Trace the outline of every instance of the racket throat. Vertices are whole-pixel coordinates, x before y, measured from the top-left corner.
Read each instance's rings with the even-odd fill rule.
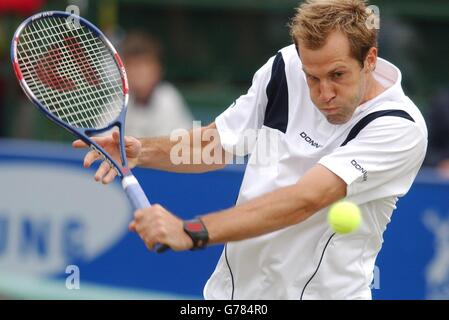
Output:
[[[104,153],[93,144],[90,145],[91,150],[95,151],[102,159],[102,161],[105,161],[110,167],[111,168],[115,170],[118,176],[123,177],[130,172],[129,171],[129,170],[125,168],[123,168],[124,174],[118,170],[117,165],[113,163],[112,162],[108,157],[106,157]]]

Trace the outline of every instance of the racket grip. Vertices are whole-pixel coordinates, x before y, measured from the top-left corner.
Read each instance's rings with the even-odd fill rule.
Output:
[[[169,248],[170,250],[170,247],[164,244],[156,244],[155,247],[155,251],[158,253],[162,253],[168,250]]]
[[[151,205],[148,199],[145,194],[136,178],[131,174],[124,177],[122,181],[122,185],[131,203],[135,210],[150,207]]]
[[[135,177],[131,174],[124,177],[122,181],[122,185],[131,203],[135,210],[152,206],[149,201],[139,183]],[[171,248],[164,244],[155,244],[155,251],[158,253],[162,253]]]

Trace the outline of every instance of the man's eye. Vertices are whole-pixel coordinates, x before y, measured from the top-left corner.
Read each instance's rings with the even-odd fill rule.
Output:
[[[333,77],[336,79],[342,78],[341,77],[345,74],[342,72],[337,72],[333,74]]]
[[[316,81],[319,79],[317,77],[309,75],[307,75],[307,79],[311,81]]]

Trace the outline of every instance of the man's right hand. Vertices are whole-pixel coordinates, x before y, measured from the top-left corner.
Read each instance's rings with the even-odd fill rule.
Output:
[[[121,164],[119,142],[119,132],[114,131],[111,136],[99,137],[94,137],[93,140],[101,146],[117,163]],[[130,169],[134,168],[137,164],[141,149],[141,142],[137,139],[130,136],[125,136],[125,150],[128,162],[128,165]],[[112,182],[117,174],[115,170],[104,160],[95,173],[95,180],[100,181],[105,184]],[[95,161],[103,159],[96,151],[92,150],[85,155],[83,165],[87,168],[91,166]],[[88,146],[82,140],[77,140],[72,143],[73,148],[87,148]]]

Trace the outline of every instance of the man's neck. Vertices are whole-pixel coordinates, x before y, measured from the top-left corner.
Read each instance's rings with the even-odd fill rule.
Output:
[[[373,99],[378,96],[386,90],[386,88],[382,86],[382,84],[376,80],[372,74],[368,77],[370,77],[367,93],[361,104],[362,104]]]

